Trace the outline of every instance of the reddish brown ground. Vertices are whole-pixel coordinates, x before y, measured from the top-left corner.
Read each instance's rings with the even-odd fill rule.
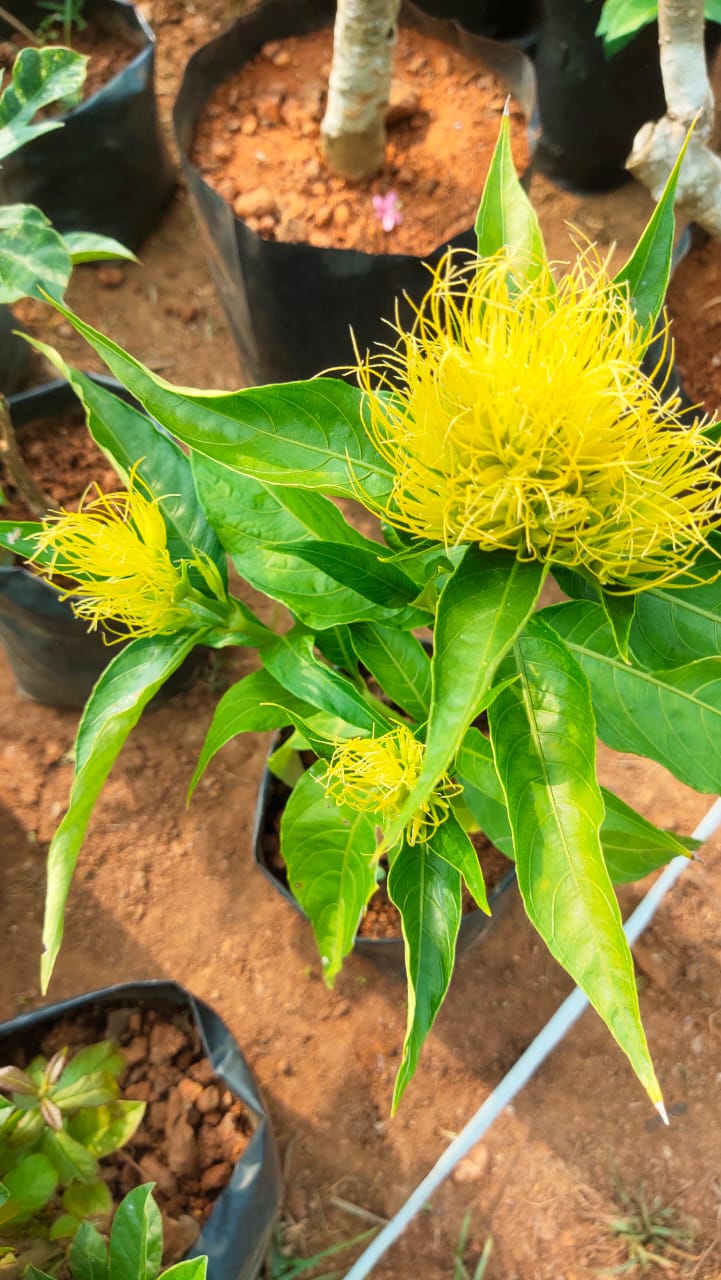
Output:
[[[352,957],[332,994],[325,989],[308,929],[252,866],[250,840],[256,790],[267,746],[263,738],[244,738],[228,745],[205,776],[189,810],[184,807],[185,789],[219,693],[249,667],[250,658],[238,651],[217,655],[195,686],[143,721],[128,744],[98,807],[79,865],[68,914],[66,939],[50,994],[55,998],[126,978],[171,975],[214,1004],[235,1032],[267,1095],[284,1161],[288,1234],[299,1254],[349,1237],[367,1225],[364,1215],[391,1216],[560,1003],[570,986],[532,932],[516,899],[486,942],[460,960],[453,986],[397,1117],[388,1114],[405,1021],[404,988],[363,960]],[[721,859],[714,839],[667,900],[637,949],[644,1019],[673,1121],[663,1129],[597,1017],[588,1012],[489,1134],[372,1274],[380,1280],[449,1280],[463,1215],[473,1214],[467,1260],[473,1266],[487,1235],[495,1240],[488,1280],[589,1280],[628,1256],[607,1225],[618,1206],[615,1185],[659,1199],[695,1224],[694,1260],[677,1260],[678,1273],[694,1280],[720,1277]],[[38,964],[45,849],[67,800],[76,714],[43,708],[19,698],[0,654],[0,856],[2,863],[0,1010],[5,1016],[39,1001]],[[211,284],[194,221],[181,194],[144,250],[142,265],[111,274],[80,269],[70,293],[77,310],[170,379],[206,387],[240,386],[242,376]],[[649,209],[644,194],[632,187],[595,199],[577,200],[534,178],[532,191],[554,257],[570,256],[564,217],[604,247],[617,240],[623,255]],[[603,752],[603,778],[659,823],[689,832],[710,802],[670,780],[661,768],[628,757],[610,762]],[[232,16],[226,0],[211,0],[194,14],[178,0],[156,0],[146,8],[159,33],[159,90],[166,119],[184,58]],[[41,332],[80,365],[99,367],[63,324],[42,313]],[[697,340],[710,316],[697,295],[678,321]],[[626,909],[642,889],[623,894]]]

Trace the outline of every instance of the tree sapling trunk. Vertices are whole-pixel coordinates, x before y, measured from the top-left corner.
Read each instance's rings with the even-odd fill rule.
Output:
[[[721,159],[708,146],[714,118],[714,100],[708,78],[704,42],[704,8],[700,0],[691,5],[685,0],[659,0],[659,35],[660,61],[667,111],[661,120],[644,125],[636,136],[626,167],[658,199],[692,122],[698,117],[684,160],[677,189],[676,204],[684,214],[715,236],[721,236]]]
[[[383,166],[385,143],[385,119],[389,101],[394,47],[396,42],[400,0],[338,0],[334,36],[334,50],[329,83],[327,107],[321,130],[322,152],[332,172],[350,181],[358,182],[373,176]]]

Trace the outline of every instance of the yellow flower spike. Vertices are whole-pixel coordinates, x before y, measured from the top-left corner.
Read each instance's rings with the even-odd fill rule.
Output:
[[[396,474],[390,497],[383,505],[364,493],[363,502],[391,525],[450,547],[473,542],[483,550],[508,550],[519,558],[586,568],[600,580],[634,591],[675,578],[685,570],[721,520],[721,480],[718,449],[703,433],[704,422],[682,417],[679,397],[659,391],[640,366],[651,340],[637,322],[629,299],[610,278],[605,265],[589,248],[558,283],[545,262],[531,281],[515,279],[506,254],[484,259],[446,255],[409,331],[398,330],[397,344],[363,363],[357,372],[368,401],[368,431],[377,449]]]
[[[378,815],[379,823],[397,816],[421,772],[424,748],[405,725],[399,724],[395,729],[378,737],[347,739],[338,744],[328,765],[324,779],[326,796],[335,803],[363,812],[372,812]],[[429,839],[450,814],[451,799],[463,790],[445,774],[406,826],[405,835],[408,844],[413,845]]]
[[[127,491],[105,494],[96,485],[87,490],[76,513],[63,509],[47,518],[38,536],[35,557],[50,552],[48,564],[35,564],[36,570],[51,579],[59,576],[72,583],[60,598],[71,597],[75,615],[88,621],[92,630],[101,624],[119,639],[172,633],[194,621],[188,598],[187,565],[197,562],[202,572],[204,561],[197,559],[176,566],[168,552],[166,524],[156,501],[133,469]]]

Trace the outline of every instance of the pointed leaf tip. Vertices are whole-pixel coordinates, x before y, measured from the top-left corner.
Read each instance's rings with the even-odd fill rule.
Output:
[[[663,1122],[667,1127],[670,1126],[670,1122],[663,1100],[660,1100],[653,1104],[660,1115]]]

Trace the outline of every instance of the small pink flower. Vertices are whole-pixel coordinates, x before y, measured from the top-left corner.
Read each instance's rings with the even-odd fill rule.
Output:
[[[400,211],[400,203],[396,192],[391,189],[384,195],[373,195],[372,202],[375,213],[385,232],[390,232],[403,221]]]

